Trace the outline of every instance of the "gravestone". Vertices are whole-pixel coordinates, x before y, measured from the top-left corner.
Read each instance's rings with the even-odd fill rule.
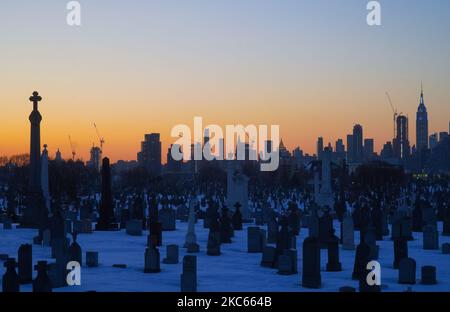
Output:
[[[163,263],[168,264],[177,264],[179,261],[179,249],[178,245],[173,244],[171,245],[167,245],[166,250],[166,258],[163,259]]]
[[[412,219],[410,218],[405,218],[401,220],[401,236],[406,238],[406,239],[410,241],[414,240],[413,236],[412,235]]]
[[[432,285],[437,284],[436,275],[436,267],[434,266],[423,266],[421,269],[421,283],[424,285]]]
[[[47,229],[43,231],[42,240],[42,245],[45,246],[50,246],[51,244],[51,233],[49,229]]]
[[[150,246],[150,241],[154,241],[157,247],[158,246],[162,246],[162,232],[161,223],[157,222],[151,222],[149,228],[150,226],[150,234],[149,234],[147,246]]]
[[[156,273],[160,272],[160,254],[158,248],[154,247],[155,246],[151,246],[146,248],[145,255],[145,264],[144,273]]]
[[[265,245],[265,231],[260,229],[259,227],[248,227],[247,230],[247,242],[248,252],[251,253],[258,253],[263,252],[263,249]]]
[[[97,267],[99,263],[98,258],[98,252],[94,251],[87,251],[86,254],[86,265],[89,267]]]
[[[47,273],[47,261],[38,261],[37,266],[36,264],[35,269],[37,272],[37,277],[33,280],[32,287],[33,292],[52,292],[52,284],[50,279]]]
[[[227,189],[226,205],[232,209],[234,208],[236,203],[240,203],[240,211],[245,222],[250,219],[250,214],[248,206],[248,184],[249,178],[243,172],[241,164],[239,162],[231,161],[227,161]]]
[[[68,242],[66,238],[55,238],[57,239],[52,239],[51,252],[51,257],[53,258],[55,258],[59,255],[57,254],[62,254],[66,255],[68,252]]]
[[[195,210],[194,199],[191,199],[189,205],[188,229],[185,239],[184,248],[187,248],[187,252],[190,253],[195,253],[199,252],[199,245],[197,244],[197,240],[195,230],[195,223],[196,219]]]
[[[126,233],[127,235],[136,236],[142,236],[143,226],[143,221],[138,219],[135,219],[127,221],[126,226]]]
[[[445,254],[450,254],[450,243],[444,243],[442,246],[442,253]]]
[[[176,217],[175,212],[173,209],[169,208],[164,208],[159,211],[158,221],[161,223],[162,231],[175,231],[176,229]]]
[[[333,228],[333,220],[329,213],[325,212],[323,216],[319,219],[319,239],[321,247],[321,249],[323,249],[327,248],[328,244],[329,235]]]
[[[400,261],[405,258],[408,258],[408,243],[406,238],[399,238],[394,241],[394,261],[393,265],[394,269],[398,269],[399,267]]]
[[[20,282],[19,277],[16,271],[17,264],[14,258],[8,258],[6,262],[4,263],[4,267],[6,267],[6,271],[3,276],[2,279],[2,292],[6,293],[15,292],[19,292],[20,290]]]
[[[372,225],[368,225],[370,226],[367,226],[366,231],[364,237],[365,243],[369,246],[370,250],[369,260],[374,260],[378,259],[379,250],[379,246],[376,245],[376,229]]]
[[[348,214],[344,217],[343,224],[343,243],[342,248],[345,250],[353,250],[355,249],[354,236],[354,228],[352,215]]]
[[[398,283],[401,284],[415,284],[416,282],[416,262],[414,259],[410,258],[404,258],[400,261],[399,266],[399,278]]]
[[[422,210],[423,216],[423,222],[424,226],[428,225],[432,225],[437,226],[437,217],[435,211],[432,207],[429,207]]]
[[[53,289],[67,286],[67,280],[66,280],[68,272],[67,267],[69,260],[68,254],[57,253],[56,262],[48,264],[47,268],[48,270],[48,276],[50,279],[52,286]]]
[[[197,256],[187,255],[183,257],[183,272],[181,275],[181,292],[196,292],[197,290]]]
[[[326,268],[327,272],[335,272],[342,271],[342,266],[339,260],[339,238],[335,236],[334,231],[333,229],[328,240],[328,262]]]
[[[308,223],[309,237],[319,237],[319,220],[318,216],[314,213],[308,217]]]
[[[68,250],[69,256],[69,261],[75,261],[82,265],[82,253],[81,246],[76,242],[77,234],[75,233],[72,234],[73,239],[72,243],[69,248]]]
[[[207,245],[207,255],[212,256],[218,256],[221,254],[221,250],[220,246],[221,242],[221,237],[220,232],[214,231],[210,228]]]
[[[262,257],[261,266],[266,267],[272,268],[275,266],[276,256],[276,248],[272,246],[265,246],[263,250]]]
[[[241,207],[240,203],[236,203],[235,206],[235,211],[232,217],[232,225],[234,230],[242,230],[242,215],[240,211],[240,207]]]
[[[113,198],[111,188],[111,176],[110,163],[109,158],[105,157],[102,161],[102,168],[101,172],[102,176],[101,185],[101,196],[100,207],[99,211],[100,215],[97,223],[95,229],[97,231],[117,231],[119,228],[117,223],[115,223],[113,207]]]
[[[366,269],[368,262],[369,264],[370,251],[370,247],[362,241],[357,247],[356,250],[354,265],[352,276],[353,281],[354,280],[358,280],[363,276],[367,269]]]
[[[274,244],[277,242],[278,228],[278,224],[275,215],[275,213],[273,212],[267,223],[268,233],[267,242],[270,244]]]
[[[232,223],[228,215],[228,210],[225,206],[222,210],[222,215],[220,218],[220,237],[221,243],[231,243],[232,232],[233,228],[232,227]]]
[[[428,250],[434,250],[439,249],[439,235],[436,227],[437,226],[428,224],[423,227],[423,249]]]
[[[368,262],[365,267],[363,269],[362,274],[360,274],[358,279],[359,281],[359,291],[362,292],[381,292],[381,285],[377,285],[376,283],[368,283],[368,279],[369,275],[372,271],[373,268],[367,268],[367,267]],[[372,279],[374,281],[375,276],[373,276]]]
[[[33,269],[32,260],[32,245],[28,244],[24,244],[19,247],[18,254],[18,273],[19,279],[21,284],[27,284],[32,282],[32,273]]]
[[[285,250],[283,254],[278,257],[278,274],[283,275],[290,275],[297,274],[297,250],[293,249],[287,249],[289,250]]]
[[[302,286],[306,288],[311,288],[316,289],[321,287],[320,259],[320,243],[318,238],[314,237],[307,237],[303,243],[303,263]]]

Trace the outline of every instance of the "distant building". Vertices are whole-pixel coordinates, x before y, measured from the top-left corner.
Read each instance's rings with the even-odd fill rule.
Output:
[[[445,132],[440,132],[439,135],[439,142],[441,142],[445,140],[449,135],[449,133],[444,131]]]
[[[410,153],[410,146],[408,134],[408,118],[402,114],[397,117],[396,123],[397,127],[396,128],[396,137],[393,142],[394,154],[395,157],[403,160],[409,157]]]
[[[363,149],[364,153],[364,159],[365,161],[369,161],[373,160],[374,156],[374,139],[368,138],[369,139],[364,139],[364,145]]]
[[[435,148],[438,143],[438,134],[436,133],[434,133],[429,136],[429,148],[431,149]]]
[[[90,159],[87,163],[88,166],[94,168],[99,172],[100,172],[101,168],[102,151],[99,147],[93,146],[90,151]]]
[[[173,144],[168,148],[167,157],[167,171],[172,172],[178,172],[182,170],[182,166],[183,164],[182,160],[180,161],[175,160],[172,156],[172,150],[176,150],[181,153],[181,146],[177,144]]]
[[[424,99],[423,91],[422,89],[420,97],[420,101],[417,113],[416,114],[416,148],[419,152],[424,149],[428,149],[428,124],[427,111],[425,106]]]
[[[353,158],[353,162],[356,163],[362,163],[363,161],[363,129],[361,125],[358,124],[354,126],[353,131],[353,151],[354,153]]]
[[[321,159],[324,148],[323,137],[319,137],[317,141],[317,156],[320,161]]]
[[[335,151],[334,155],[333,160],[338,163],[342,163],[345,158],[345,146],[342,139],[338,139],[335,143]]]
[[[347,163],[352,163],[354,162],[353,158],[354,154],[353,141],[353,135],[347,135]]]
[[[55,160],[55,161],[59,162],[63,161],[62,156],[62,155],[59,149],[56,151]]]
[[[139,165],[147,169],[148,172],[155,175],[159,175],[161,172],[161,148],[160,133],[152,133],[150,134],[146,134],[143,142],[141,142],[141,150],[138,154],[137,157]]]
[[[293,156],[295,160],[296,166],[296,168],[300,168],[303,167],[304,163],[304,158],[303,151],[299,148],[301,147],[297,147],[293,152]]]

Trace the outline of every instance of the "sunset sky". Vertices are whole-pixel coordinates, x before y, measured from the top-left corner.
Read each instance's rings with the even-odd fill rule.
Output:
[[[356,122],[363,125],[365,137],[374,138],[377,152],[392,135],[392,113],[384,92],[389,91],[395,106],[410,117],[409,133],[411,145],[415,144],[415,115],[419,101],[420,85],[423,80],[431,132],[448,131],[450,116],[450,0],[382,0],[382,27],[369,27],[366,23],[366,0],[136,0],[121,1],[101,0],[82,0],[82,27],[71,27],[66,24],[66,0],[0,0],[0,156],[29,152],[29,114],[32,108],[28,98],[35,89],[44,97],[39,107],[43,118],[41,126],[41,142],[48,144],[51,157],[59,147],[66,159],[70,157],[69,133],[76,144],[78,156],[86,160],[92,143],[98,141],[93,125],[95,121],[106,141],[104,152],[114,161],[121,159],[135,159],[145,133],[160,132],[163,143],[163,160],[169,144],[176,140],[170,137],[170,128],[181,123],[192,125],[194,116],[202,116],[205,124],[278,124],[285,145],[290,149],[300,146],[305,152],[314,153],[317,137],[322,135],[326,144],[347,136]]]

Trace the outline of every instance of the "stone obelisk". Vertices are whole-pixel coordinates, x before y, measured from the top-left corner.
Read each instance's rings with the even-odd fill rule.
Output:
[[[45,200],[46,207],[48,212],[50,213],[50,197],[49,190],[48,169],[48,155],[47,146],[48,145],[44,144],[44,148],[42,152],[41,161],[41,177],[42,193]]]
[[[31,126],[30,141],[30,161],[29,165],[30,171],[27,201],[27,207],[24,212],[21,224],[24,227],[40,228],[46,216],[44,199],[42,193],[41,174],[40,131],[40,124],[42,120],[42,116],[38,110],[38,103],[43,99],[36,90],[29,99],[33,104],[33,110],[30,115],[29,118]]]

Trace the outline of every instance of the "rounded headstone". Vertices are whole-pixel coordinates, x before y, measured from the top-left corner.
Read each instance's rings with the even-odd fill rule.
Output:
[[[423,266],[421,270],[422,276],[421,283],[424,285],[432,285],[437,284],[436,275],[436,267],[434,266]]]

